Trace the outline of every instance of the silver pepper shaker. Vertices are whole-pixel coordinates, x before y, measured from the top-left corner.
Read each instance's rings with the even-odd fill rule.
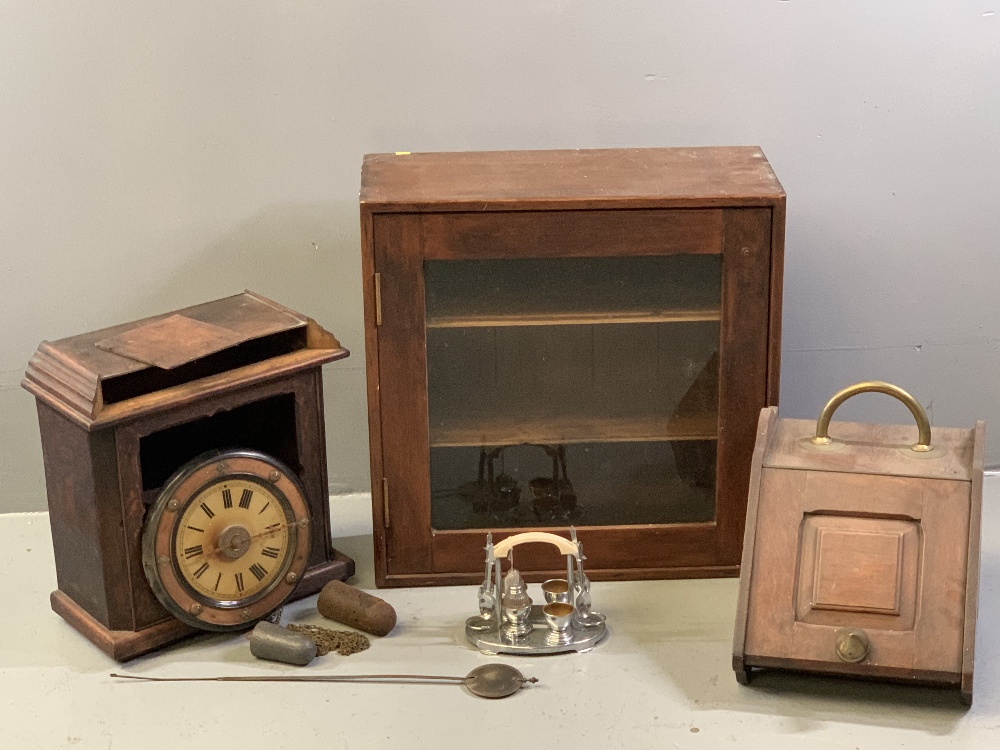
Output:
[[[532,631],[533,627],[529,620],[532,605],[532,601],[527,592],[527,586],[520,574],[515,568],[511,568],[504,578],[504,591],[502,599],[502,607],[505,624],[504,629],[505,635],[512,638],[523,637]]]

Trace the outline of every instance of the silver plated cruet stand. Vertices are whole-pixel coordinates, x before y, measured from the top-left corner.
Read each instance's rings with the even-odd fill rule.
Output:
[[[488,654],[505,653],[529,655],[591,650],[604,638],[608,632],[604,616],[592,610],[590,582],[583,570],[584,553],[575,529],[570,528],[570,539],[548,532],[526,532],[509,537],[494,546],[491,532],[487,535],[484,580],[478,591],[479,614],[466,620],[466,634],[469,641],[481,651]],[[538,542],[552,544],[566,557],[566,580],[553,579],[541,585],[545,604],[533,604],[528,592],[528,586],[513,563],[513,550],[517,545]],[[501,562],[506,557],[509,563],[507,574],[503,573]]]

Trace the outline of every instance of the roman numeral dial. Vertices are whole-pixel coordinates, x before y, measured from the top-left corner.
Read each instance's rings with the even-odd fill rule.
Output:
[[[206,452],[183,465],[165,482],[147,511],[142,537],[142,569],[155,596],[171,615],[193,627],[214,630],[239,630],[252,626],[287,600],[307,570],[311,547],[310,505],[299,477],[280,461],[251,449]]]
[[[240,477],[233,477],[208,486],[191,499],[176,526],[174,548],[181,576],[188,587],[200,596],[216,601],[229,603],[254,597],[270,587],[284,575],[292,539],[289,520],[283,503],[268,484]]]

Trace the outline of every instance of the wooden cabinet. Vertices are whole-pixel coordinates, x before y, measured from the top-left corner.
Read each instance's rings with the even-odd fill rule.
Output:
[[[472,583],[481,579],[485,532],[494,531],[494,540],[527,529],[577,529],[586,549],[588,574],[597,579],[738,575],[757,414],[778,396],[784,193],[759,148],[716,148],[402,154],[369,154],[362,172],[361,211],[376,572],[379,586]],[[533,581],[560,570],[561,559],[538,544],[518,554],[518,567]]]

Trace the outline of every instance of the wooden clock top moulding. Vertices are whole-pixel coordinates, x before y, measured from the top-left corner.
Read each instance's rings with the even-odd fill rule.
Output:
[[[310,319],[256,293],[247,291],[230,297],[55,341],[43,341],[29,362],[22,385],[37,398],[89,431],[193,401],[208,393],[220,393],[263,378],[268,380],[349,356],[350,352],[329,332]]]

